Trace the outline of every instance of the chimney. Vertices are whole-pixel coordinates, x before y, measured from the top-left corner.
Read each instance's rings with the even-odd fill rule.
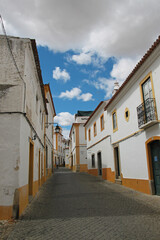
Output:
[[[112,97],[118,90],[119,88],[119,84],[117,80],[114,84],[114,88],[112,92]]]

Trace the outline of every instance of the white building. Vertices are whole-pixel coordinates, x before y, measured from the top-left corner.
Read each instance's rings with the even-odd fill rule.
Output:
[[[0,174],[1,178],[0,185],[0,218],[3,219],[12,217],[16,217],[21,214],[26,207],[29,201],[36,193],[39,187],[45,180],[44,150],[45,146],[44,136],[45,116],[47,113],[44,90],[39,61],[35,40],[21,38],[0,36],[0,54],[1,58],[0,65],[0,131],[0,165],[1,163]]]
[[[114,182],[114,174],[113,174],[111,169],[115,168],[114,167],[112,148],[110,144],[110,136],[108,132],[108,128],[106,127],[107,121],[106,117],[107,115],[105,110],[104,112],[104,107],[105,107],[108,101],[102,101],[96,108],[87,121],[84,126],[85,126],[87,134],[87,155],[88,173],[97,176],[102,176],[102,178],[110,181]]]
[[[54,155],[53,157],[54,151],[54,140],[53,135],[54,137],[54,125],[53,127],[54,122],[54,118],[56,115],[55,109],[54,105],[50,88],[49,84],[45,84],[44,86],[46,103],[47,107],[48,115],[46,115],[45,128],[45,172],[46,170],[45,176],[48,177],[53,173],[53,168],[54,162],[53,164]]]
[[[71,148],[69,152],[70,152],[70,168],[74,171],[79,172],[86,172],[88,171],[87,160],[87,151],[86,134],[84,125],[87,120],[91,114],[93,112],[91,111],[78,111],[76,115],[75,116],[75,121],[72,125],[70,132],[70,137],[71,141],[70,146]]]
[[[113,159],[114,166],[110,167],[115,176],[115,180],[123,185],[145,193],[160,195],[160,94],[159,96],[160,88],[160,83],[159,79],[160,73],[160,36],[151,48],[150,48],[137,65],[120,88],[114,95],[105,108],[106,112],[106,119],[105,126],[111,139],[105,147],[110,150],[110,144],[111,144],[113,151],[110,155],[106,157],[107,162]]]
[[[65,147],[65,143],[64,138],[62,132],[62,128],[57,125],[54,129],[54,164],[55,168],[57,166],[55,165],[64,166],[65,162],[65,150],[64,152]]]
[[[64,155],[65,163],[65,167],[69,168],[69,139],[64,139]]]

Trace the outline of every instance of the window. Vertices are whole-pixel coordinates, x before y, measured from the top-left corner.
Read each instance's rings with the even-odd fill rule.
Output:
[[[141,86],[142,86],[143,101],[145,101],[149,98],[153,98],[152,90],[151,79],[149,76],[144,83],[143,82]]]
[[[91,139],[91,129],[89,129],[88,132],[88,138],[90,142]]]
[[[142,122],[147,123],[150,121],[158,119],[157,118],[157,113],[155,99],[154,89],[152,77],[152,73],[151,72],[141,81],[140,86],[141,94],[141,98],[142,102],[141,109],[139,108],[141,110],[142,114],[141,114],[143,118],[142,121]],[[140,122],[139,119],[138,121]],[[139,116],[140,118],[140,115]],[[141,121],[141,118],[140,119]]]
[[[93,126],[94,132],[94,136],[98,135],[97,134],[97,132],[96,121]]]
[[[38,114],[38,95],[36,95],[36,114]]]
[[[117,131],[118,130],[117,119],[117,114],[115,109],[112,113],[112,120],[113,128],[113,132]]]
[[[129,119],[130,113],[128,108],[126,108],[125,111],[125,119],[128,123]]]
[[[104,127],[104,115],[103,113],[100,117],[100,123],[101,131],[103,131]]]
[[[95,154],[92,154],[91,162],[92,164],[92,168],[95,168]]]

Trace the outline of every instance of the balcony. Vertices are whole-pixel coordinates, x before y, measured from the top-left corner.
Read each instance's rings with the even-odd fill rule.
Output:
[[[153,98],[148,98],[147,100],[142,103],[142,104],[137,107],[138,126],[140,129],[144,129],[148,127],[153,125],[153,124],[157,123],[158,119],[157,121],[157,115],[155,99]]]

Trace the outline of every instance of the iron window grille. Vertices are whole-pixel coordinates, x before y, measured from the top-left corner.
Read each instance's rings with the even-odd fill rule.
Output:
[[[151,121],[157,120],[157,115],[155,99],[153,98],[149,98],[145,100],[142,104],[137,107],[137,112],[138,122],[138,126],[139,128],[143,125]]]

